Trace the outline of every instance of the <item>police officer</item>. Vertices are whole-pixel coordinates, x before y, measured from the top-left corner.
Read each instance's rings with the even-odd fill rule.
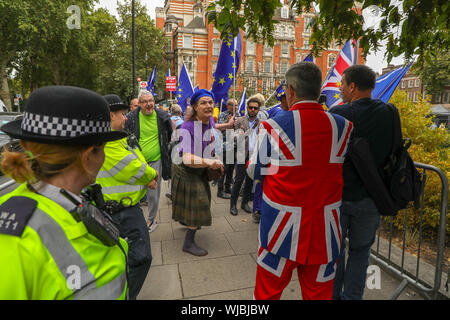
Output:
[[[104,143],[123,138],[127,134],[119,131],[112,132],[110,128],[110,116],[107,103],[103,97],[89,90],[70,86],[50,86],[37,89],[31,94],[22,120],[13,121],[0,128],[10,136],[19,139],[25,152],[12,152],[4,151],[2,155],[1,170],[20,184],[18,188],[0,198],[0,299],[125,299],[127,287],[126,278],[126,253],[128,249],[126,241],[117,237],[113,244],[107,243],[75,214],[75,210],[93,209],[80,196],[83,188],[95,182],[95,178],[104,160]],[[80,207],[74,203],[84,203]]]
[[[146,222],[139,201],[146,196],[146,187],[156,190],[158,174],[151,166],[147,165],[144,157],[140,151],[136,140],[135,145],[131,146],[127,143],[127,137],[120,140],[108,142],[105,147],[105,160],[97,177],[97,183],[101,185],[104,199],[112,217],[119,229],[122,237],[127,239],[129,246],[129,298],[135,300],[146,278],[152,260],[150,240]],[[120,97],[114,94],[104,96],[108,103],[110,111],[112,130],[120,131],[124,128],[128,106],[121,101]]]

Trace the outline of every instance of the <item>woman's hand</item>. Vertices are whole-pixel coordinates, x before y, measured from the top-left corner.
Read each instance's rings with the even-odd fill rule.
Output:
[[[212,160],[208,163],[208,167],[215,170],[218,169],[219,169],[223,172],[224,171],[224,167],[223,163],[219,160]]]
[[[151,181],[147,186],[149,188],[154,190],[157,189],[157,179],[155,179]]]

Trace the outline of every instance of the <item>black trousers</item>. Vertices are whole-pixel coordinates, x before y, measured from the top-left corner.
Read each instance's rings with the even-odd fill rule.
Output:
[[[219,192],[224,190],[224,186],[227,193],[231,188],[231,187],[233,183],[233,174],[235,167],[235,157],[234,155],[231,159],[227,159],[226,154],[226,148],[224,144],[223,148],[223,152],[224,174],[218,181],[218,184],[217,184]]]
[[[231,206],[236,205],[238,200],[239,195],[242,185],[245,181],[242,200],[242,204],[248,202],[250,198],[253,185],[253,180],[247,175],[246,168],[246,164],[236,164],[235,169],[236,167],[236,172],[234,181],[231,192],[231,198],[230,202]]]
[[[132,207],[126,208],[112,215],[113,220],[119,229],[121,237],[127,240],[128,244],[128,259],[129,271],[128,276],[129,300],[135,300],[139,293],[146,278],[151,265],[152,259],[149,233],[148,230],[146,221],[141,208],[138,204]]]

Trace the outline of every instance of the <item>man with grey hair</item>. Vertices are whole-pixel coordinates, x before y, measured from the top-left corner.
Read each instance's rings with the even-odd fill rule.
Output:
[[[152,94],[148,90],[143,90],[138,94],[139,107],[127,115],[128,119],[125,126],[125,130],[127,130],[134,134],[139,142],[143,154],[148,164],[159,173],[158,180],[158,186],[156,190],[148,189],[147,194],[147,198],[149,211],[148,224],[149,232],[151,232],[158,226],[155,220],[158,209],[161,189],[161,178],[165,180],[170,179],[171,161],[168,147],[170,142],[173,130],[171,121],[168,113],[158,108],[155,108],[155,100]]]
[[[340,239],[339,210],[343,189],[342,166],[352,125],[341,116],[325,113],[323,107],[317,102],[320,94],[322,79],[320,70],[314,63],[302,62],[291,66],[285,75],[286,81],[285,89],[287,101],[290,109],[260,124],[257,145],[249,161],[247,171],[252,180],[259,179],[264,175],[257,266],[256,284],[254,294],[254,299],[279,299],[285,287],[289,284],[293,271],[297,269],[303,300],[313,299],[331,300],[336,260],[339,253]]]

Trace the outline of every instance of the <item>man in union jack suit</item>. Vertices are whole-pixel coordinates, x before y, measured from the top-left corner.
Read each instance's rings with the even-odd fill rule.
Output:
[[[340,210],[343,185],[342,168],[352,127],[351,122],[335,114],[326,113],[317,101],[320,95],[322,78],[320,69],[314,64],[309,62],[301,62],[290,67],[286,74],[285,92],[290,109],[260,124],[257,146],[248,163],[247,172],[252,179],[258,179],[264,174],[263,193],[259,237],[258,261],[254,299],[280,299],[282,292],[291,279],[292,273],[297,268],[303,299],[331,299],[336,263],[341,241]]]

